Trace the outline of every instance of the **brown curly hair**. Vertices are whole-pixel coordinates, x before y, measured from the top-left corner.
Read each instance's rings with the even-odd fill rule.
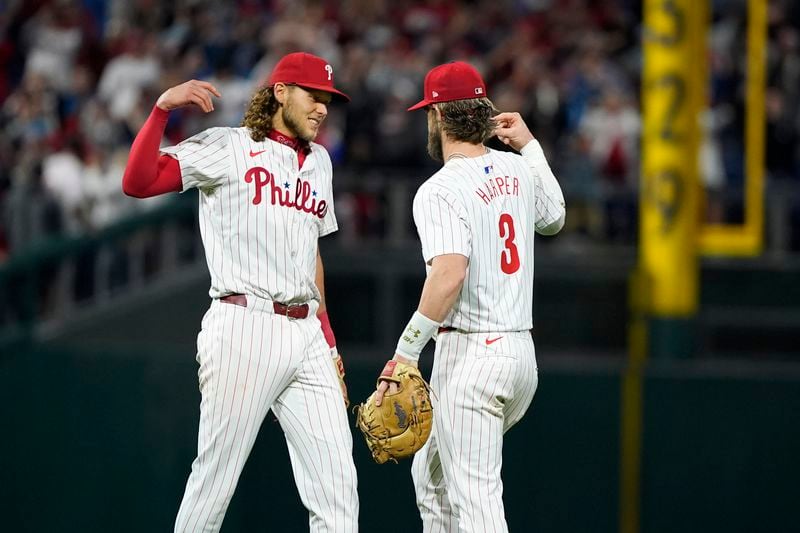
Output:
[[[257,142],[264,141],[272,127],[272,120],[280,105],[274,95],[272,87],[262,87],[255,92],[246,111],[241,125],[249,129],[251,138]]]
[[[441,123],[443,132],[450,138],[456,141],[468,142],[474,144],[481,144],[491,137],[495,124],[491,119],[499,112],[489,98],[475,98],[438,103],[434,105],[441,113]]]

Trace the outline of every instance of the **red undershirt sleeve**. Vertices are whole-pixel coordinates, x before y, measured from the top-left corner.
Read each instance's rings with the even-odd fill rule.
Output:
[[[154,106],[153,110],[133,142],[123,178],[122,185],[124,193],[130,196],[140,198],[147,198],[171,192],[180,192],[183,187],[179,162],[174,158],[168,155],[160,155],[159,148],[169,115],[169,112]]]

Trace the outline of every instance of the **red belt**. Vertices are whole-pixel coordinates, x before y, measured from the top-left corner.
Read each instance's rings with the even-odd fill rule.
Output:
[[[278,302],[273,302],[273,307],[274,313],[296,319],[303,319],[307,317],[309,312],[309,304],[291,304],[289,305]],[[223,302],[240,306],[247,307],[247,300],[246,295],[240,294],[231,294],[218,299]]]

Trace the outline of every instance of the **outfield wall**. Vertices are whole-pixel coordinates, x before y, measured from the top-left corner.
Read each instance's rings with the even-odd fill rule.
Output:
[[[3,407],[3,437],[0,441],[0,498],[5,532],[116,532],[169,531],[195,451],[199,401],[194,356],[190,352],[156,350],[82,352],[39,348],[0,357],[0,403]],[[710,364],[662,361],[646,369],[642,489],[642,531],[650,533],[791,531],[798,523],[796,479],[800,478],[800,369],[795,365]],[[508,434],[505,447],[505,499],[511,532],[614,532],[618,531],[620,359],[542,356],[540,387],[528,416]],[[278,424],[271,417],[264,423],[222,531],[307,531],[306,517],[293,483],[285,444]],[[414,503],[408,464],[373,465],[363,440],[356,434],[354,454],[359,475],[362,531],[389,533],[421,530]],[[347,368],[352,399],[368,395],[382,361],[358,363]]]

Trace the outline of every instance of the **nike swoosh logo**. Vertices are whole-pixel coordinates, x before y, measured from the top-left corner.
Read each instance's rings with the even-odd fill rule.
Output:
[[[251,149],[249,153],[250,157],[254,157],[266,151],[267,150],[263,150],[255,152]]]
[[[489,339],[488,336],[485,340],[485,342],[487,346],[492,344],[503,338],[503,336],[498,337],[493,339]]]

